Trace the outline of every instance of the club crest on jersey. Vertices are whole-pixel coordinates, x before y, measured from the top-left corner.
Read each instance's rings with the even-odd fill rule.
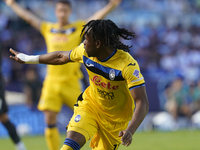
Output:
[[[81,116],[79,115],[77,115],[74,120],[75,122],[79,122],[81,120]]]
[[[114,80],[115,78],[115,70],[113,69],[111,69],[109,73],[109,76],[110,80]]]
[[[139,78],[139,70],[135,69],[133,73],[134,76],[138,78]]]

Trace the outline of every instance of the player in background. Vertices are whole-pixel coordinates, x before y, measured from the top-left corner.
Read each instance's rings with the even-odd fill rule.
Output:
[[[21,63],[25,63],[29,64],[33,63],[38,64],[38,63],[54,65],[62,65],[69,62],[80,62],[84,64],[89,75],[90,86],[80,95],[77,102],[74,106],[74,114],[71,119],[68,128],[67,137],[61,150],[79,150],[88,140],[92,139],[90,145],[95,150],[117,150],[121,143],[126,146],[130,145],[132,141],[132,136],[135,132],[147,114],[149,107],[145,86],[145,82],[140,70],[139,66],[136,60],[128,53],[130,46],[124,44],[119,41],[120,37],[126,40],[129,40],[136,35],[123,28],[118,28],[116,24],[109,20],[92,20],[84,26],[82,33],[85,38],[84,42],[74,49],[70,51],[60,51],[42,55],[31,56],[20,53],[13,50],[9,50],[15,55],[10,57],[10,58]]]
[[[77,97],[82,91],[80,81],[83,77],[83,75],[80,69],[80,63],[71,63],[61,66],[47,66],[47,74],[43,83],[43,88],[41,93],[41,97],[38,105],[38,109],[44,112],[45,117],[45,121],[47,125],[45,132],[45,136],[48,146],[50,150],[58,150],[60,143],[59,136],[59,132],[56,126],[57,119],[57,115],[60,111],[63,104],[64,103],[72,109]],[[5,0],[6,4],[20,17],[26,21],[35,28],[40,31],[44,38],[47,46],[47,53],[52,52],[60,50],[68,51],[79,45],[83,39],[80,36],[80,32],[84,24],[90,20],[95,19],[99,19],[103,18],[111,11],[118,6],[121,2],[121,0],[109,0],[109,3],[86,20],[80,20],[73,22],[69,22],[69,18],[72,12],[71,3],[65,0],[58,0],[55,7],[55,14],[57,18],[57,23],[46,22],[40,19],[35,15],[29,11],[23,8],[17,3],[13,0]]]
[[[9,117],[7,113],[8,111],[8,107],[6,103],[4,92],[4,88],[3,85],[4,85],[1,69],[1,58],[2,50],[0,50],[0,121],[7,130],[9,134],[10,137],[14,143],[16,148],[16,150],[26,150],[26,149],[17,132],[16,133],[16,129],[15,127],[11,122],[9,119]],[[2,145],[1,146],[2,148]]]

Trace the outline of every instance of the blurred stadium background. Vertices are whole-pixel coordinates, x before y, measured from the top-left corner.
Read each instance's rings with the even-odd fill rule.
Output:
[[[167,131],[186,130],[189,132],[195,131],[200,129],[200,117],[199,112],[200,108],[196,107],[200,102],[200,8],[200,0],[123,0],[121,6],[105,17],[114,21],[118,26],[127,28],[127,29],[136,33],[136,37],[130,41],[124,41],[126,44],[133,45],[130,53],[139,63],[141,71],[145,78],[146,82],[147,91],[150,107],[149,113],[138,130],[143,132],[148,131]],[[37,110],[36,105],[40,94],[40,90],[46,71],[46,65],[21,65],[9,59],[9,48],[11,47],[27,54],[42,54],[46,53],[46,48],[44,40],[40,33],[28,24],[14,14],[12,10],[5,5],[3,1],[0,1],[0,49],[2,52],[2,72],[5,80],[6,94],[6,98],[10,108],[9,115],[12,121],[16,126],[21,135],[42,136],[44,128],[43,114]],[[192,111],[190,116],[180,115],[176,121],[168,112],[167,114],[166,103],[170,99],[167,95],[167,89],[171,89],[176,88],[172,85],[176,82],[176,79],[181,79],[180,90],[181,99],[178,100],[180,105],[185,104]],[[54,8],[54,0],[16,0],[22,5],[40,17],[48,21],[55,21]],[[73,9],[73,13],[70,19],[74,20],[86,18],[106,4],[109,1],[103,0],[71,0]],[[61,132],[65,134],[65,126],[67,125],[72,113],[68,108],[64,107],[58,118],[58,125]],[[8,134],[0,123],[0,141],[8,137]],[[32,102],[27,97],[27,88],[30,88],[32,93]],[[200,138],[199,136],[194,136],[194,141]]]

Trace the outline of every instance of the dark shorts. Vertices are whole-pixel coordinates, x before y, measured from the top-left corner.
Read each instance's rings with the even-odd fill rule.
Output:
[[[4,113],[8,112],[8,107],[5,100],[4,89],[3,83],[4,85],[1,74],[0,76],[0,114],[4,114]]]

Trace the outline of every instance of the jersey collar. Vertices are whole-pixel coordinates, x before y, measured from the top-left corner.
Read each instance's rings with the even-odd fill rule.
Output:
[[[117,51],[117,49],[114,49],[114,50],[110,56],[109,56],[105,59],[104,60],[100,60],[101,62],[105,62],[111,58]]]

